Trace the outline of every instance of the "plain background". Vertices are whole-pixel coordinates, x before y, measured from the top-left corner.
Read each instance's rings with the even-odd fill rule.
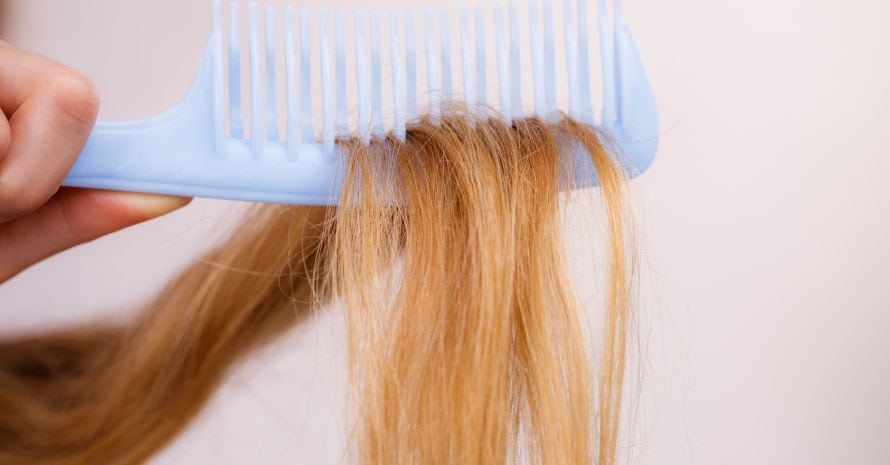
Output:
[[[639,414],[629,427],[637,431],[627,461],[650,464],[890,464],[890,184],[885,180],[890,167],[890,2],[874,0],[673,0],[626,0],[625,11],[656,88],[663,131],[659,156],[649,171],[633,183],[645,240],[641,323],[645,365]],[[195,424],[153,461],[158,464],[335,464],[343,439],[343,377],[336,319],[324,313],[236,369]],[[148,116],[174,104],[186,89],[210,26],[206,0],[0,0],[0,30],[3,39],[76,67],[97,81],[103,100],[102,118],[113,119]],[[6,334],[126,315],[225,230],[239,207],[234,203],[202,200],[168,217],[118,233],[47,260],[0,287],[0,332]]]

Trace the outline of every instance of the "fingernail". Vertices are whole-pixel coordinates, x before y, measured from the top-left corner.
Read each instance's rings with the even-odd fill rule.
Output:
[[[188,204],[192,198],[161,195],[126,192],[116,192],[116,197],[130,208],[135,209],[138,213],[147,217],[156,217],[171,212]]]

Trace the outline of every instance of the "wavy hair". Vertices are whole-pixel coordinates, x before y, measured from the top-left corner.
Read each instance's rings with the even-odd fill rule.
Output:
[[[346,174],[339,207],[257,206],[230,238],[171,281],[137,318],[121,327],[91,326],[0,342],[0,464],[141,464],[169,442],[196,416],[235,361],[301,322],[312,309],[333,301],[344,308],[354,422],[349,441],[349,461],[358,465],[429,464],[473,464],[612,465],[615,461],[629,302],[630,238],[624,194],[624,171],[590,128],[567,119],[556,123],[530,118],[509,124],[496,119],[472,121],[453,112],[434,125],[425,120],[409,127],[405,142],[388,137],[366,144],[346,139]],[[571,286],[561,234],[560,194],[575,177],[573,155],[579,146],[589,155],[604,201],[607,281],[603,290],[604,314],[596,365],[585,347],[578,303]]]

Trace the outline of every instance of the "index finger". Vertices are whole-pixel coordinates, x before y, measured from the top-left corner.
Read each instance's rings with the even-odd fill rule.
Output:
[[[5,43],[0,43],[0,107],[9,120],[10,135],[8,148],[5,153],[0,153],[0,222],[23,215],[39,207],[54,193],[80,153],[98,114],[98,95],[92,82],[81,74],[44,57],[17,49]]]

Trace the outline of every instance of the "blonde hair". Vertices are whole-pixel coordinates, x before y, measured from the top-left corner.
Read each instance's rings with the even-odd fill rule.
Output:
[[[345,307],[354,420],[350,446],[351,462],[362,465],[421,464],[614,464],[616,452],[628,305],[628,264],[623,172],[591,129],[567,119],[557,124],[531,118],[508,124],[496,119],[471,121],[455,111],[435,125],[425,121],[409,127],[406,142],[388,138],[367,145],[343,140],[348,152],[345,180],[338,208],[264,206],[256,209],[231,239],[173,280],[137,320],[121,328],[81,328],[0,343],[0,464],[140,464],[166,444],[195,416],[236,359],[300,322],[313,307],[334,299]],[[560,236],[559,197],[575,177],[573,155],[576,146],[588,152],[604,198],[607,228],[608,270],[598,383],[594,382]]]

